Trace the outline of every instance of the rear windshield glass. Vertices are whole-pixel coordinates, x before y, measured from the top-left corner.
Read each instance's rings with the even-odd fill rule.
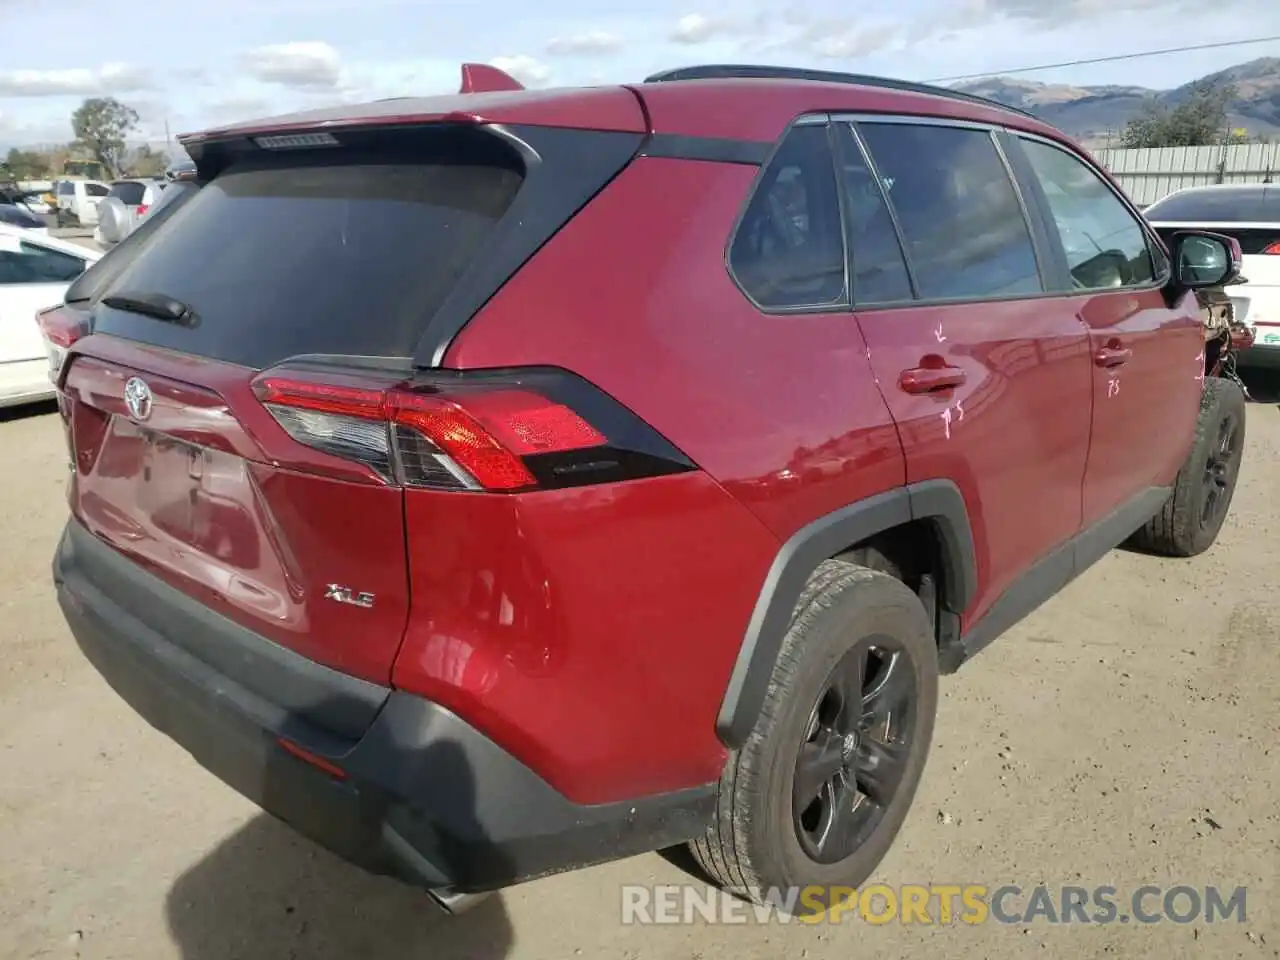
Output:
[[[130,206],[140,205],[143,201],[143,197],[146,189],[144,184],[133,182],[114,183],[110,189],[110,196],[120,199],[125,205]]]
[[[1156,222],[1217,223],[1236,222],[1268,222],[1280,220],[1280,187],[1260,186],[1254,188],[1195,191],[1167,197],[1146,208],[1143,214],[1150,220]]]
[[[108,292],[164,294],[183,302],[199,317],[196,325],[182,327],[98,306],[94,329],[257,368],[303,353],[399,357],[411,355],[425,325],[471,260],[484,254],[484,242],[520,187],[521,174],[511,166],[474,162],[409,162],[402,157],[365,157],[233,167],[215,178],[168,220],[146,252],[117,277]]]

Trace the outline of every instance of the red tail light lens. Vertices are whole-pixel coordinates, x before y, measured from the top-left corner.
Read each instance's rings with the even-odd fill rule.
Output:
[[[1262,255],[1280,255],[1280,241],[1277,241],[1270,244],[1262,250]]]
[[[56,346],[66,349],[84,336],[87,331],[83,321],[60,306],[56,306],[41,310],[36,313],[36,321],[45,339]]]
[[[137,217],[140,218],[144,216],[149,209],[149,205],[145,204],[140,204],[137,206],[136,213]]]
[[[403,382],[371,381],[363,376],[279,370],[261,375],[253,384],[254,393],[292,439],[329,454],[366,464],[382,481],[412,487],[458,490],[514,491],[624,479],[693,468],[686,459],[624,409],[583,384],[570,382],[564,375],[546,376],[538,383],[509,383],[491,377],[480,383],[456,378],[442,385],[411,386]],[[555,394],[566,390],[577,393],[579,405],[593,407],[598,423]]]
[[[87,318],[62,306],[56,306],[36,312],[35,318],[46,345],[46,352],[49,362],[49,380],[56,385],[59,383],[69,348],[87,333]]]

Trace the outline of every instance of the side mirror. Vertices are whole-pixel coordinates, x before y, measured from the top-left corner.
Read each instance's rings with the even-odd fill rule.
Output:
[[[1239,243],[1234,238],[1212,233],[1195,231],[1180,231],[1172,237],[1173,270],[1174,282],[1184,289],[1196,289],[1221,286],[1230,283],[1239,277],[1242,266],[1242,253]]]

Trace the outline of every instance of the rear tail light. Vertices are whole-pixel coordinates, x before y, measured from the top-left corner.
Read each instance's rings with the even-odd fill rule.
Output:
[[[143,217],[149,209],[149,205],[144,203],[145,204],[139,204],[136,209],[136,216],[139,218]]]
[[[62,306],[55,306],[38,311],[35,317],[45,343],[50,366],[49,374],[51,382],[56,385],[59,381],[69,348],[87,333],[85,321],[82,317]]]
[[[1280,255],[1280,241],[1277,241],[1270,244],[1262,250],[1262,255]]]
[[[376,382],[352,374],[278,368],[261,374],[253,383],[254,393],[289,436],[299,443],[333,456],[361,463],[381,482],[420,488],[505,492],[552,488],[631,479],[693,469],[693,464],[667,441],[615,401],[579,379],[559,371],[514,371],[507,374],[451,375],[440,383]]]

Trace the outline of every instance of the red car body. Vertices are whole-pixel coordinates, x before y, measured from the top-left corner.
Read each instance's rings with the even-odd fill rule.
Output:
[[[134,706],[240,791],[350,859],[442,891],[473,891],[691,838],[701,830],[725,757],[749,731],[765,665],[807,564],[872,538],[906,537],[921,548],[917,584],[932,601],[945,663],[952,668],[1065,583],[1152,512],[1182,464],[1200,406],[1195,364],[1203,342],[1194,296],[1170,302],[1161,285],[862,308],[847,304],[777,316],[756,306],[726,265],[727,247],[774,149],[802,117],[889,116],[983,125],[1049,142],[1093,164],[1049,125],[997,105],[902,86],[793,79],[681,79],[626,87],[540,92],[501,89],[336,109],[206,132],[185,140],[209,192],[277,139],[279,153],[422,128],[527,148],[522,188],[547,195],[520,212],[528,232],[560,209],[543,236],[492,234],[401,356],[355,362],[341,346],[271,347],[273,323],[288,301],[254,300],[255,324],[220,342],[217,317],[181,318],[181,304],[121,302],[120,287],[218,223],[202,194],[148,225],[102,263],[46,326],[62,339],[58,384],[73,462],[69,528],[54,568],[63,608],[87,656]],[[490,470],[493,485],[441,488],[405,450],[410,435]],[[335,453],[334,443],[376,443],[365,459]],[[370,433],[339,439],[334,423]],[[512,455],[504,429],[530,448]]]

